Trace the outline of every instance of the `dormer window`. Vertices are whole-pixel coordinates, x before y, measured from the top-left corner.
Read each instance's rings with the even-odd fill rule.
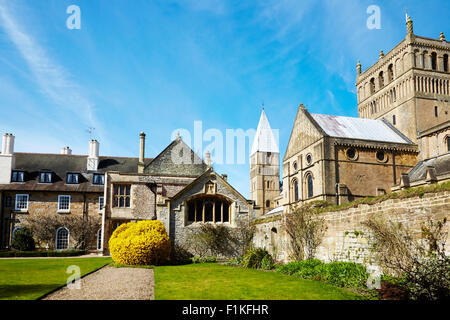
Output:
[[[104,185],[104,174],[94,174],[93,177],[93,184],[98,185]]]
[[[79,182],[79,174],[77,173],[67,173],[67,179],[66,177],[67,184],[78,184]]]
[[[24,182],[24,172],[22,171],[12,171],[11,180],[11,182]]]
[[[41,172],[40,175],[39,182],[42,183],[52,183],[52,173],[50,172]]]

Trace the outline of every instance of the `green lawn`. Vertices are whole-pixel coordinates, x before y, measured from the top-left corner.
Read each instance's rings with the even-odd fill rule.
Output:
[[[319,281],[305,280],[274,272],[266,272],[258,270],[226,266],[218,264],[192,264],[179,266],[159,266],[154,268],[155,278],[155,299],[160,300],[239,300],[245,299],[254,300],[343,300],[364,299],[363,297],[354,293]]]
[[[66,273],[67,267],[71,265],[76,265],[80,267],[82,276],[94,271],[111,262],[111,258],[106,258],[72,258],[50,259],[0,259],[0,300],[31,300],[36,299],[57,288],[65,285],[70,274]]]

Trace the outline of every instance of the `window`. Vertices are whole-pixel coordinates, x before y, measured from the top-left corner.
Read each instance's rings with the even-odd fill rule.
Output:
[[[119,207],[126,208],[130,207],[130,192],[131,186],[129,185],[115,185],[114,188],[114,207]]]
[[[443,57],[443,67],[445,72],[448,72],[448,56],[446,53]]]
[[[22,211],[27,211],[28,209],[28,207],[29,195],[25,194],[18,194],[16,195],[15,206],[15,210]]]
[[[56,233],[56,237],[55,246],[56,250],[64,250],[68,249],[69,245],[69,231],[68,229],[64,227],[61,227],[57,229]]]
[[[67,178],[66,180],[68,184],[78,184],[79,182],[79,174],[77,173],[67,173]]]
[[[313,196],[313,179],[311,174],[310,173],[307,177],[307,189],[308,195],[307,193],[308,198],[312,198]]]
[[[382,70],[379,74],[379,88],[385,87],[384,86],[384,79],[383,72]]]
[[[12,239],[10,240],[14,240],[15,233],[20,229],[23,228],[21,226],[18,226],[14,227],[12,234]]]
[[[100,211],[102,211],[104,204],[104,197],[102,196],[98,198],[99,210]]]
[[[436,105],[434,108],[435,117],[438,117],[438,108]]]
[[[270,181],[267,181],[267,189],[270,189]]]
[[[24,172],[22,171],[12,171],[11,182],[24,182]]]
[[[376,157],[378,161],[383,162],[385,162],[387,159],[385,152],[381,151],[377,151],[376,153]]]
[[[393,115],[393,125],[396,125],[396,117],[397,116]]]
[[[437,60],[437,56],[436,52],[432,52],[431,57],[431,64],[432,70],[436,70]]]
[[[307,164],[310,165],[312,161],[312,157],[311,154],[308,154],[306,157]]]
[[[270,200],[266,200],[266,207],[270,207]]]
[[[297,163],[298,162],[294,161],[293,166],[294,170],[297,170]]]
[[[296,181],[295,179],[293,184],[294,192],[294,201],[297,202],[299,201],[298,183],[297,179]]]
[[[371,78],[370,81],[370,92],[371,94],[375,93],[375,78]]]
[[[52,181],[52,173],[50,172],[42,172],[41,171],[40,176],[39,182],[42,183],[51,183]]]
[[[7,196],[5,199],[5,207],[10,208],[12,205],[12,200],[11,196]]]
[[[347,148],[346,154],[347,158],[351,160],[356,160],[356,158],[357,154],[355,149],[353,148],[349,148],[348,150]]]
[[[394,77],[393,68],[393,64],[390,64],[388,68],[388,79],[390,83],[392,81]]]
[[[230,214],[231,206],[229,201],[223,198],[218,197],[214,196],[206,196],[198,198],[187,201],[188,218],[187,216],[189,222],[208,222],[221,223],[230,221]]]
[[[450,152],[450,137],[447,137],[446,140],[447,147],[447,151]]]
[[[102,231],[100,228],[97,233],[97,250],[101,250],[102,248],[102,239],[101,235]]]
[[[93,184],[100,185],[104,185],[104,175],[102,174],[94,174],[93,179]]]
[[[58,198],[58,212],[69,212],[70,210],[70,208],[71,196],[67,195],[59,195]]]

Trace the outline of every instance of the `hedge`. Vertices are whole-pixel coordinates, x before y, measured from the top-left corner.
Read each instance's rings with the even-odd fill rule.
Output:
[[[44,251],[0,251],[0,257],[61,257],[78,256],[86,254],[86,250],[65,250],[59,251],[51,250],[48,250]]]

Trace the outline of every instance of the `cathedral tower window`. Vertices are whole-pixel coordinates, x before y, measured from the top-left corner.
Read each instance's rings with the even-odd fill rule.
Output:
[[[393,115],[393,125],[396,125],[396,117],[397,116]]]
[[[443,67],[445,72],[448,72],[448,54],[445,54],[443,57]]]
[[[266,207],[270,207],[270,200],[266,200]]]
[[[384,86],[384,79],[383,72],[382,70],[379,74],[379,88],[385,87]]]
[[[370,92],[371,94],[375,93],[375,78],[371,78],[370,81]]]
[[[388,68],[388,81],[391,82],[393,80],[394,76],[393,68],[393,64],[390,64]]]
[[[438,107],[436,106],[435,105],[434,110],[435,117],[438,117]]]
[[[312,158],[311,154],[308,154],[306,157],[306,161],[309,166],[312,162]]]
[[[436,52],[432,52],[431,57],[431,64],[432,70],[436,70],[437,60],[437,56]]]

